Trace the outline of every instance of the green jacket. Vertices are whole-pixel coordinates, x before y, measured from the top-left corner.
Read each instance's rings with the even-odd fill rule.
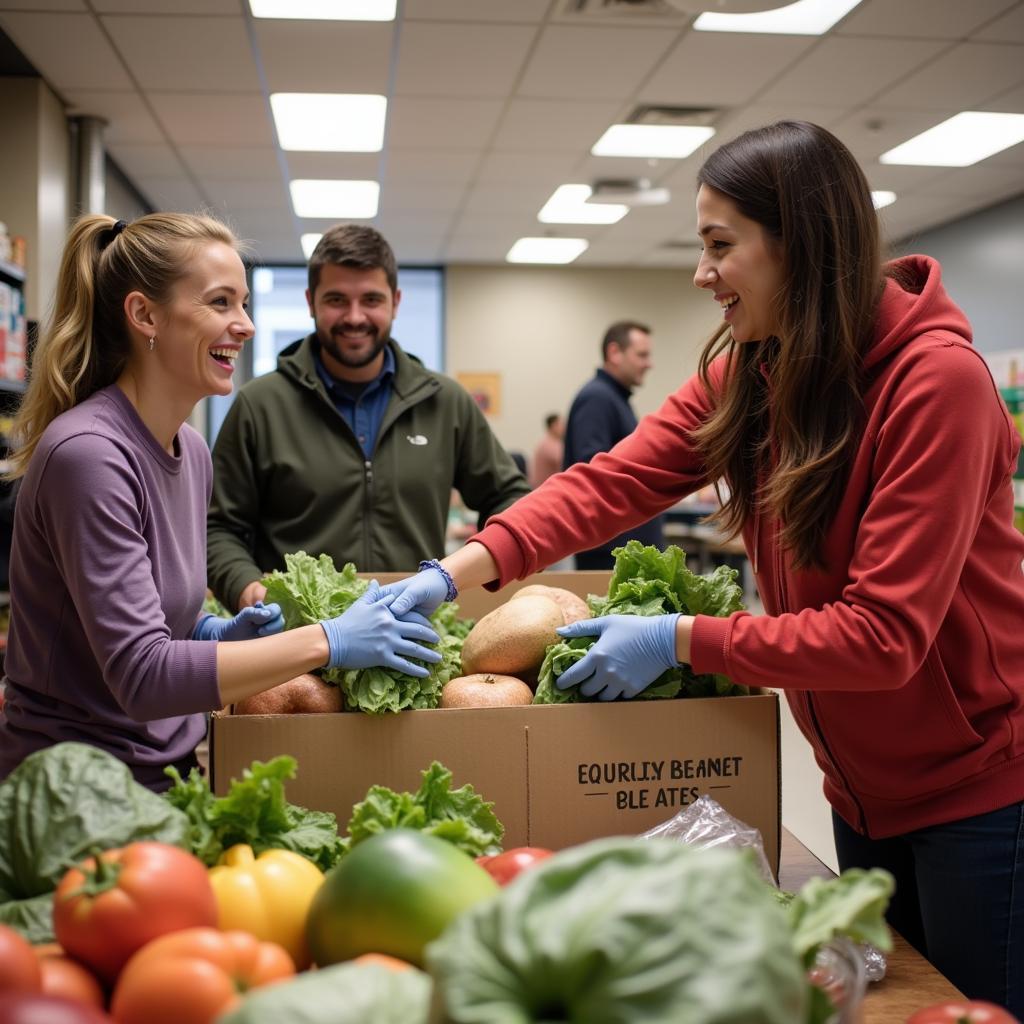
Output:
[[[391,395],[371,460],[366,460],[356,437],[336,409],[317,373],[309,335],[281,352],[276,370],[242,386],[227,414],[213,447],[214,481],[208,524],[208,584],[221,601],[233,610],[244,587],[271,570],[284,567],[284,555],[299,550],[329,554],[339,568],[351,560],[361,572],[415,571],[420,560],[443,555],[452,488],[459,491],[466,506],[478,512],[480,524],[529,491],[527,483],[468,393],[452,379],[428,370],[391,341],[396,364]]]

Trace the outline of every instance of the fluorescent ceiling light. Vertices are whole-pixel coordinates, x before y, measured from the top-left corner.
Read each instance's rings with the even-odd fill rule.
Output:
[[[251,12],[256,18],[275,18],[315,20],[390,21],[395,19],[397,0],[249,0]]]
[[[695,151],[700,145],[715,134],[715,128],[696,126],[678,126],[615,124],[608,128],[591,150],[592,155],[600,156],[661,158],[685,158]]]
[[[897,197],[895,192],[887,190],[871,190],[871,196],[874,207],[877,210],[888,206],[895,202]]]
[[[301,235],[300,242],[305,258],[309,261],[316,246],[322,237],[322,233],[305,233]]]
[[[589,244],[588,240],[579,238],[524,237],[515,242],[505,257],[508,262],[519,263],[567,264],[573,261],[586,250]]]
[[[277,133],[282,149],[290,151],[378,152],[383,148],[387,103],[385,96],[369,94],[286,93],[274,93],[270,98]]]
[[[881,155],[879,159],[880,163],[958,167],[969,166],[1005,149],[1024,141],[1024,114],[967,111],[957,114]]]
[[[627,205],[606,203],[590,205],[586,201],[592,194],[592,188],[585,184],[566,184],[558,187],[538,214],[538,220],[545,223],[611,224],[621,220],[629,210]]]
[[[693,28],[702,31],[812,35],[823,34],[858,4],[861,0],[798,0],[783,7],[768,11],[743,14],[704,12],[694,21]]]
[[[289,183],[294,211],[298,217],[315,218],[367,219],[375,216],[378,208],[380,187],[378,182],[369,180],[294,179]]]

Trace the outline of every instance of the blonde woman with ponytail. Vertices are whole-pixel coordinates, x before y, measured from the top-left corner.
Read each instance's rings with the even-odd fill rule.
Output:
[[[204,614],[206,513],[211,489],[211,462],[205,441],[186,422],[196,403],[207,396],[231,394],[235,361],[253,332],[240,245],[225,225],[209,216],[159,213],[128,223],[100,215],[83,216],[72,227],[61,262],[52,319],[33,356],[29,385],[15,424],[16,445],[8,474],[18,487],[10,568],[11,618],[5,667],[5,705],[0,714],[0,779],[32,751],[66,740],[95,744],[125,761],[139,782],[157,791],[167,788],[166,766],[190,769],[209,712],[322,666],[355,668],[384,665],[420,676],[427,670],[408,657],[435,663],[437,636],[418,614],[396,620],[376,585],[341,617],[285,632],[279,607],[255,605],[226,621]]]

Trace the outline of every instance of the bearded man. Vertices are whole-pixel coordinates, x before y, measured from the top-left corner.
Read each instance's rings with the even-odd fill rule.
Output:
[[[401,300],[396,262],[390,244],[371,226],[343,224],[332,227],[321,238],[309,260],[306,299],[316,330],[282,350],[275,370],[242,386],[224,420],[213,448],[214,482],[208,521],[208,585],[227,608],[240,609],[264,598],[263,574],[284,567],[284,554],[302,549],[314,555],[329,554],[339,568],[349,560],[364,572],[411,571],[443,549],[453,488],[478,515],[480,525],[529,491],[525,478],[494,435],[473,398],[454,380],[426,368],[390,335]]]

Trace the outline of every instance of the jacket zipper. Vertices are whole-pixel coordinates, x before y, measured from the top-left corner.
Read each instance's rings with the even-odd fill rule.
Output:
[[[363,515],[364,527],[363,533],[364,539],[364,556],[363,565],[370,565],[371,530],[367,528],[372,521],[371,516],[373,503],[372,498],[373,476],[373,466],[371,461],[367,459],[364,463],[364,511]]]

